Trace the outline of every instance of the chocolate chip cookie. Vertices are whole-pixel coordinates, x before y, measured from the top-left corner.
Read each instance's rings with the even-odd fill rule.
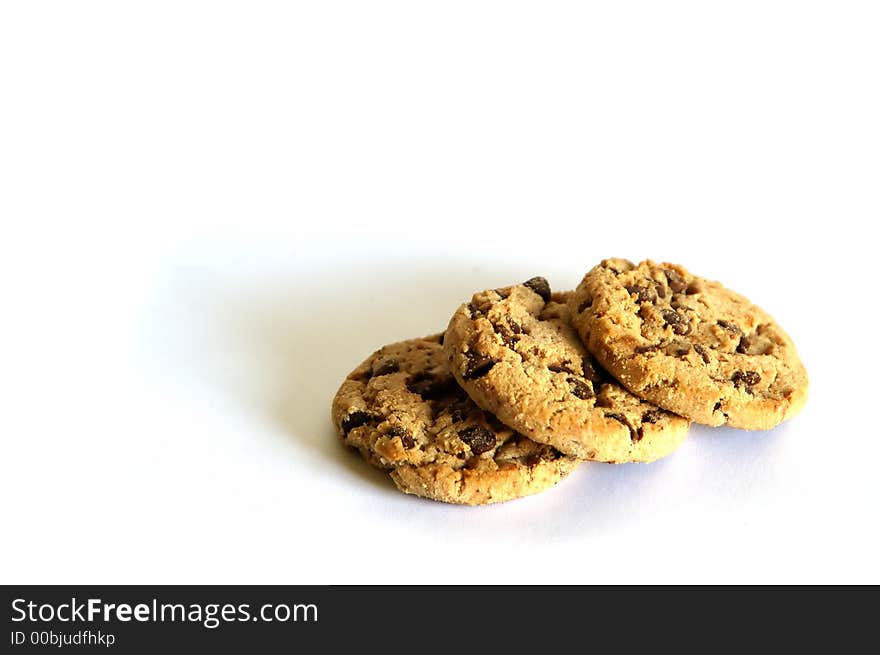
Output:
[[[610,462],[653,461],[674,451],[684,439],[690,422],[636,397],[622,387],[589,355],[569,320],[567,293],[552,294],[547,279],[536,277],[522,284],[478,293],[456,311],[449,324],[444,345],[455,378],[477,405],[495,414],[505,423],[532,439],[579,458]]]
[[[626,259],[606,259],[587,274],[569,300],[572,319],[586,345],[607,370],[633,393],[697,422],[715,426],[724,424],[743,429],[769,429],[797,413],[807,400],[808,376],[791,339],[765,311],[717,282],[699,278],[680,266],[647,260],[637,266]]]
[[[476,406],[454,380],[443,352],[441,334],[388,345],[378,350],[352,372],[338,390],[332,405],[332,420],[345,444],[358,450],[365,459],[377,467],[388,470],[396,486],[406,493],[451,503],[475,505],[499,502],[539,492],[553,486],[575,468],[578,461],[547,445],[537,443],[519,434]]]

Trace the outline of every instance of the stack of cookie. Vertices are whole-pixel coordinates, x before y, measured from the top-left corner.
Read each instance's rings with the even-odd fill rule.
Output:
[[[454,313],[444,333],[392,344],[378,350],[347,377],[333,400],[332,417],[340,437],[372,464],[387,471],[400,491],[446,502],[475,505],[499,502],[535,493],[555,485],[584,460],[613,463],[653,461],[673,452],[683,442],[691,422],[749,429],[769,429],[797,413],[806,401],[808,378],[791,339],[767,313],[721,284],[694,276],[681,266],[647,261],[637,265],[622,259],[606,259],[588,273],[574,292],[552,292],[547,280],[539,276],[517,285],[477,293]]]

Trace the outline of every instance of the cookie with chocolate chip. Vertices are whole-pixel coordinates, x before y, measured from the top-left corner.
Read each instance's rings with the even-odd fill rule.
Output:
[[[342,384],[332,403],[332,420],[343,442],[356,450],[373,465],[388,471],[396,486],[404,492],[445,502],[472,505],[494,503],[536,493],[553,486],[575,468],[577,461],[544,444],[539,444],[517,433],[474,404],[453,378],[443,351],[441,334],[388,345],[378,350],[352,372]]]
[[[589,354],[569,321],[567,293],[552,293],[546,278],[534,278],[522,284],[478,293],[455,312],[447,329],[444,346],[455,377],[475,403],[524,435],[578,458],[609,462],[652,461],[672,452],[681,444],[688,430],[689,422],[631,394],[606,373]]]
[[[713,426],[726,425],[747,429],[769,429],[795,414],[805,405],[809,378],[791,339],[770,315],[739,294],[714,281],[697,277],[681,266],[647,260],[638,265],[623,259],[606,259],[588,273],[568,301],[572,319],[583,341],[606,369],[634,394],[697,422]]]

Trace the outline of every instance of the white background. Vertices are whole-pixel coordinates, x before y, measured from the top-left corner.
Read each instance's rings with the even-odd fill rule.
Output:
[[[880,216],[880,15],[874,2],[601,3],[427,3],[92,2],[4,3],[0,15],[0,274],[2,280],[0,456],[0,582],[13,583],[308,583],[878,582],[878,282],[872,226]],[[557,289],[573,287],[591,266],[607,255],[674,261],[743,292],[770,311],[794,338],[811,375],[811,397],[802,415],[767,433],[696,427],[679,452],[653,465],[584,465],[551,492],[493,507],[463,508],[408,497],[337,442],[328,414],[332,397],[345,374],[382,344],[437,331],[472,292],[544,274]]]

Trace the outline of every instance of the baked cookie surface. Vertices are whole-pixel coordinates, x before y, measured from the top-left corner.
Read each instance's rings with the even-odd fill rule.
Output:
[[[548,444],[565,453],[583,459],[611,462],[652,461],[671,453],[682,443],[690,423],[632,395],[605,372],[589,354],[569,321],[568,293],[553,294],[545,278],[534,278],[523,284],[477,293],[453,315],[446,333],[444,347],[456,379],[476,404],[535,441]]]
[[[386,345],[374,353],[351,373],[342,384],[332,403],[332,420],[345,444],[356,449],[373,465],[388,470],[397,487],[404,492],[445,502],[474,505],[498,502],[536,493],[553,486],[575,468],[578,462],[549,446],[527,439],[476,406],[454,380],[441,346],[442,334]]]
[[[747,429],[769,429],[797,413],[807,400],[808,376],[792,341],[771,316],[739,294],[714,281],[697,277],[681,266],[647,260],[637,266],[625,259],[607,259],[587,273],[569,300],[570,314],[582,340],[605,368],[634,393],[694,421],[713,426],[724,425]]]

